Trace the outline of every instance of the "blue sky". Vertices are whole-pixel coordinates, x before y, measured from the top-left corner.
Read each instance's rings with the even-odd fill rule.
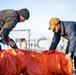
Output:
[[[61,20],[71,20],[76,21],[76,0],[1,0],[0,3],[0,10],[9,9],[14,9],[16,10],[24,8],[28,8],[30,12],[30,16],[29,20],[22,23],[18,23],[16,27],[13,29],[30,29],[31,31],[31,37],[35,38],[33,37],[37,36],[39,37],[42,36],[49,36],[51,38],[53,35],[52,31],[50,31],[48,30],[49,24],[49,19],[53,17],[57,17]]]

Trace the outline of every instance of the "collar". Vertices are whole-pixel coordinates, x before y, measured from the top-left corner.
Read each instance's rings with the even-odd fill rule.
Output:
[[[65,29],[64,24],[61,20],[61,35],[64,35],[65,33]]]
[[[17,15],[18,21],[19,23],[20,21],[20,17],[18,13],[18,11],[15,11]]]

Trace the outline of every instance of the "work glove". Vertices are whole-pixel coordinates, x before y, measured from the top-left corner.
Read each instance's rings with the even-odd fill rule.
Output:
[[[11,46],[11,47],[15,46],[15,42],[10,39],[10,37],[5,37],[2,35],[1,34],[2,41],[6,44]]]
[[[5,44],[9,45],[10,46],[15,49],[19,49],[18,48],[15,42],[14,41],[14,40],[7,36],[8,37],[4,37],[3,35],[0,35],[0,36],[2,39],[2,43]]]
[[[10,42],[6,43],[12,47],[16,46],[14,45],[16,44],[12,41],[10,40],[8,41]]]
[[[69,60],[71,58],[71,54],[73,53],[69,52],[70,53],[66,54],[65,59]]]

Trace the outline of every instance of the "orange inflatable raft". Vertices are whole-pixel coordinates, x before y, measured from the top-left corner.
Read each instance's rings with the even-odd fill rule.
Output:
[[[71,58],[70,60],[66,60],[65,57],[66,54],[65,54],[61,52],[53,51],[54,50],[48,51],[46,50],[41,53],[35,52],[36,51],[25,50],[10,49],[6,50],[1,50],[0,53],[0,75],[21,75],[19,74],[28,75],[73,75],[72,62]]]

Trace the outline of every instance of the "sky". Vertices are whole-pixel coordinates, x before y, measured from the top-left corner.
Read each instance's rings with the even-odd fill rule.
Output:
[[[22,23],[18,23],[16,27],[15,26],[14,30],[19,29],[30,29],[31,33],[31,35],[30,35],[33,40],[33,38],[37,38],[44,37],[42,36],[48,37],[52,39],[53,35],[53,32],[50,30],[48,30],[49,24],[49,22],[50,18],[55,17],[59,18],[60,20],[69,21],[76,21],[76,0],[1,0],[0,3],[0,10],[9,9],[20,10],[18,9],[27,8],[30,12],[30,16],[29,20],[26,21]],[[16,36],[10,35],[10,36],[14,37],[18,36],[17,34]]]
[[[28,9],[30,12],[30,16],[29,20],[28,20],[23,23],[19,23],[14,29],[30,29],[31,31],[31,32],[39,34],[37,33],[44,33],[51,32],[50,34],[53,34],[52,31],[50,31],[48,30],[49,24],[49,22],[50,18],[55,17],[57,17],[61,20],[72,20],[76,21],[76,17],[75,13],[76,15],[76,9],[75,11],[76,7],[76,0],[20,0],[22,1],[16,0],[1,0],[0,3],[0,10],[8,9],[12,9],[16,10],[24,8],[28,8]]]

